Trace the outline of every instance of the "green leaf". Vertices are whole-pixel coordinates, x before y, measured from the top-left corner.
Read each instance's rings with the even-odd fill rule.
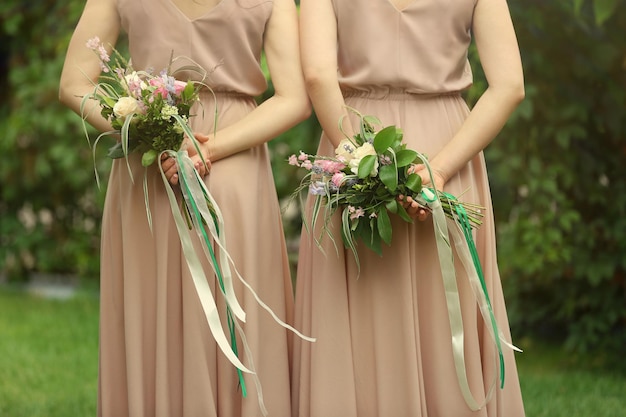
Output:
[[[422,187],[422,180],[420,176],[416,174],[412,173],[407,178],[406,183],[405,181],[405,186],[412,191],[416,192],[416,193],[421,191]]]
[[[373,145],[377,153],[381,154],[381,153],[385,152],[388,148],[392,146],[396,139],[397,135],[395,126],[388,126],[383,129],[376,134]]]
[[[370,176],[374,169],[376,160],[376,155],[368,155],[361,159],[359,164],[358,171],[358,178],[362,179]]]
[[[596,24],[600,26],[609,18],[613,15],[618,4],[621,0],[594,0],[593,2]]]
[[[409,165],[413,163],[417,158],[417,152],[410,150],[405,149],[397,152],[396,156],[397,164],[398,168],[404,167]]]
[[[390,218],[386,209],[384,208],[378,211],[377,224],[378,232],[381,238],[387,245],[391,245],[392,232],[392,228]]]
[[[398,204],[397,200],[394,199],[389,201],[385,204],[386,209],[391,212],[393,213],[397,213],[399,204]]]
[[[380,167],[379,172],[379,177],[383,184],[391,191],[395,191],[398,185],[398,175],[397,170],[394,165],[390,164],[391,165],[384,165]]]
[[[413,223],[413,219],[409,216],[402,204],[397,204],[397,212],[398,216],[402,218],[405,221],[409,223]]]
[[[158,153],[156,150],[151,149],[147,151],[142,155],[142,165],[145,167],[150,166],[156,160]]]

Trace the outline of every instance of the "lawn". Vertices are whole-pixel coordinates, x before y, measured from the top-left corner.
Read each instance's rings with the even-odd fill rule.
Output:
[[[98,299],[92,294],[82,294],[65,301],[40,298],[18,290],[0,287],[0,417],[94,417],[97,391]],[[574,360],[557,348],[522,340],[518,343],[526,352],[517,355],[521,382],[528,417],[617,417],[626,415],[626,375],[592,366],[592,360]]]

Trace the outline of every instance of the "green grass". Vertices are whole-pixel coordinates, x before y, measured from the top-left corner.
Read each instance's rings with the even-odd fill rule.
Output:
[[[517,355],[518,367],[527,417],[626,417],[626,376],[623,366],[612,366],[606,363],[606,359],[594,356],[584,357],[571,355],[556,347],[524,340],[520,345],[525,352]]]
[[[25,292],[0,286],[0,417],[95,417],[97,387],[98,315],[98,299],[92,295],[80,295],[68,301],[58,301],[39,298]],[[522,339],[519,345],[525,352],[517,355],[519,371],[527,417],[617,417],[626,415],[626,375],[598,366],[594,357],[586,361],[566,354],[559,348]]]
[[[98,302],[97,297],[84,295],[67,301],[45,300],[20,291],[0,287],[0,417],[92,417],[96,415],[98,335]]]

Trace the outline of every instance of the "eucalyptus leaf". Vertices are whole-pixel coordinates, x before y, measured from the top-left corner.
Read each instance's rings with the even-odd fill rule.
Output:
[[[416,193],[421,191],[422,187],[422,180],[420,176],[414,173],[411,173],[407,178],[406,183],[405,181],[405,186],[412,191],[416,192]]]
[[[384,153],[388,148],[392,147],[396,139],[396,126],[388,126],[378,132],[375,137],[373,145],[377,153],[380,154]]]
[[[398,168],[404,167],[409,165],[413,163],[418,159],[417,155],[418,155],[416,151],[411,150],[407,149],[404,149],[397,152],[396,157],[397,164]]]
[[[398,174],[397,170],[394,165],[382,165],[379,170],[379,178],[388,189],[393,192],[397,189],[398,183]]]
[[[385,207],[384,209],[379,210],[377,214],[378,214],[377,221],[377,226],[378,232],[381,238],[387,245],[391,245],[392,231],[392,227],[389,215]]]
[[[374,169],[376,161],[376,155],[368,155],[361,159],[358,168],[358,178],[362,179],[370,176]]]

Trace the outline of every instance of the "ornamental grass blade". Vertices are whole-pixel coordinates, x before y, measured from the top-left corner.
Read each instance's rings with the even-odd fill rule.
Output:
[[[342,212],[342,230],[341,228],[342,237],[345,247],[349,248],[352,252],[358,269],[360,272],[360,263],[356,246],[350,225],[350,215],[349,210],[346,206]]]

